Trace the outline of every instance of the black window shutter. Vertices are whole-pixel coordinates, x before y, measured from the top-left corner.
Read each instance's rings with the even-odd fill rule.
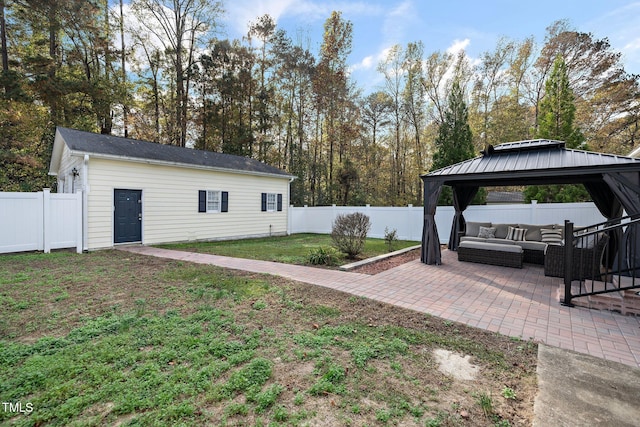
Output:
[[[267,211],[267,193],[262,193],[261,196],[261,211]]]
[[[221,193],[221,212],[228,212],[228,192],[224,191],[222,192]]]
[[[283,201],[282,194],[280,193],[278,194],[277,195],[277,211],[282,211],[283,205],[282,207]]]
[[[198,212],[206,212],[206,191],[202,190],[199,190],[198,195]]]

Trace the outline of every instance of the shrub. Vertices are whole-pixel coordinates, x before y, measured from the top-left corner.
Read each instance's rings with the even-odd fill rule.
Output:
[[[350,214],[338,215],[333,224],[331,236],[334,246],[339,250],[344,253],[350,258],[354,258],[361,253],[365,243],[366,238],[370,228],[370,221],[368,216],[358,212]]]
[[[384,239],[386,244],[388,248],[388,251],[391,252],[395,249],[395,244],[398,240],[397,235],[397,230],[395,229],[391,230],[391,231],[386,228],[385,229],[385,234]]]
[[[314,249],[310,250],[307,258],[308,262],[313,265],[328,265],[330,266],[338,264],[338,252],[334,248],[330,247],[319,247]]]

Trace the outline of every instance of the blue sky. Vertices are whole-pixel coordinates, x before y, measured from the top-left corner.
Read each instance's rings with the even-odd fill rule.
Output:
[[[386,49],[395,44],[405,45],[409,42],[422,40],[426,56],[435,51],[455,50],[463,48],[472,60],[483,52],[493,50],[498,39],[503,36],[513,40],[522,40],[532,35],[539,44],[543,43],[547,27],[558,19],[567,19],[577,31],[592,33],[597,39],[608,38],[614,50],[622,53],[626,72],[640,74],[640,1],[620,0],[539,0],[535,1],[479,0],[386,0],[228,0],[224,2],[225,12],[221,37],[239,38],[246,34],[249,22],[268,12],[295,42],[299,34],[310,43],[311,51],[316,55],[322,42],[323,24],[333,10],[341,11],[344,18],[353,22],[353,46],[349,61],[353,78],[359,86],[368,91],[379,85],[381,78],[375,70]]]

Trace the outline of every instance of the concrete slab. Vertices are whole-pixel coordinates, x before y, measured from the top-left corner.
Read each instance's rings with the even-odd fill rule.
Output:
[[[538,377],[538,392],[534,406],[534,427],[569,426],[635,427],[640,425],[640,369],[623,364],[575,352],[539,344],[537,373]]]

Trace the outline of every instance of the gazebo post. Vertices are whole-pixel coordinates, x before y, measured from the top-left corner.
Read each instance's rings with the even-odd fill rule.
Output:
[[[574,307],[574,304],[571,302],[572,298],[572,288],[573,252],[573,223],[568,220],[565,220],[564,225],[564,294],[564,298],[561,304],[568,307]]]
[[[439,237],[435,220],[435,215],[437,206],[437,202],[442,188],[442,182],[439,180],[423,181],[424,189],[424,205],[423,228],[421,255],[421,262],[427,264],[441,265],[441,257]]]

